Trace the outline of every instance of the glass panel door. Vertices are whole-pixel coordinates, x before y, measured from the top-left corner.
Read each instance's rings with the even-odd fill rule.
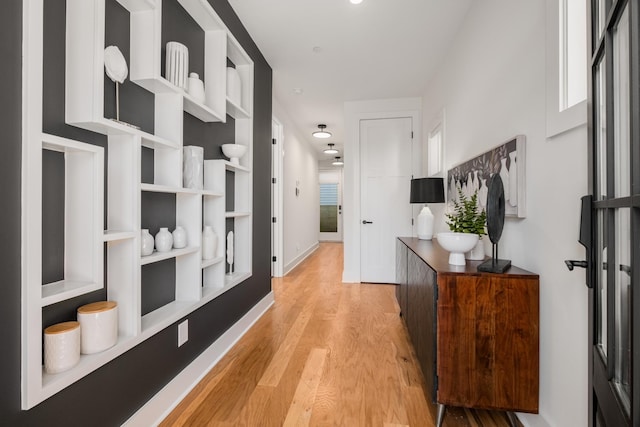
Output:
[[[594,290],[590,293],[593,354],[590,373],[593,385],[591,425],[607,427],[640,426],[640,376],[633,377],[634,367],[640,367],[640,302],[639,279],[633,275],[634,260],[640,263],[640,251],[631,242],[640,242],[640,158],[640,137],[640,93],[630,90],[640,84],[640,64],[635,53],[638,49],[640,15],[638,1],[616,0],[590,0],[590,34],[591,48],[590,93],[589,144],[591,148],[590,167],[590,188],[594,197],[592,216],[593,220],[594,246],[591,254],[590,275],[594,280]]]

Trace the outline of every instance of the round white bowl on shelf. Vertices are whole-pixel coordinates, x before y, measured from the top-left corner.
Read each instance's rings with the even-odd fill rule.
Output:
[[[223,144],[221,147],[224,155],[229,157],[231,163],[239,165],[239,158],[245,154],[247,150],[247,146],[239,144]]]
[[[465,265],[465,253],[471,250],[475,246],[479,238],[478,234],[450,232],[438,233],[437,240],[441,247],[450,252],[449,260],[449,264],[456,265]]]

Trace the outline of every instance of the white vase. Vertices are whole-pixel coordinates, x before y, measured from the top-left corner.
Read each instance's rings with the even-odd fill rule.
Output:
[[[179,88],[187,91],[189,61],[188,48],[179,42],[172,41],[167,43],[166,48],[166,59],[165,74],[167,80]]]
[[[183,149],[183,188],[199,189],[197,190],[203,189],[204,173],[204,148],[197,146],[185,146]]]
[[[200,79],[198,74],[194,72],[189,74],[188,83],[188,92],[194,99],[200,103],[205,104],[205,94],[204,83]]]
[[[518,203],[518,199],[517,168],[516,157],[517,151],[509,152],[510,161],[509,178],[509,186],[508,184],[509,192],[509,204],[514,207],[516,207]]]
[[[488,181],[484,178],[481,179],[482,184],[480,190],[479,188],[478,197],[478,201],[481,207],[482,208],[486,208],[488,192],[487,182]]]
[[[148,229],[142,229],[141,234],[141,256],[147,256],[152,254],[154,249],[154,238],[150,234]]]
[[[184,228],[180,226],[177,226],[175,230],[172,232],[173,242],[173,247],[177,249],[185,248],[187,245],[187,236],[186,232]]]
[[[203,231],[202,238],[202,259],[206,260],[215,258],[216,254],[217,244],[218,240],[217,236],[213,230],[211,226],[205,226]]]
[[[484,260],[485,256],[484,242],[483,241],[481,237],[476,244],[473,249],[465,254],[465,258],[469,260]]]
[[[226,238],[227,246],[227,262],[229,265],[229,275],[233,275],[234,253],[234,233],[235,232],[231,231],[227,234],[227,240]]]
[[[503,183],[504,195],[505,200],[508,201],[510,196],[509,183],[509,173],[507,169],[506,163],[507,159],[503,158],[502,160],[501,158],[501,168],[499,174],[501,179]]]
[[[240,76],[238,72],[235,68],[231,67],[227,67],[227,96],[231,102],[237,106],[241,106],[242,92],[242,82]]]
[[[171,250],[173,245],[173,238],[171,233],[169,232],[167,227],[162,227],[155,237],[155,247],[158,252],[167,252]]]

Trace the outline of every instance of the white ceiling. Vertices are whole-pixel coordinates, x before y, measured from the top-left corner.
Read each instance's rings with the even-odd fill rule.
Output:
[[[344,132],[343,103],[349,101],[422,96],[426,86],[439,64],[444,58],[472,0],[364,0],[360,5],[353,5],[347,0],[228,0],[273,69],[273,95],[316,149],[321,164],[335,156],[321,153],[328,142],[335,143],[342,156]],[[310,136],[320,123],[326,124],[333,137],[327,140],[314,139]],[[296,88],[302,90],[301,94],[295,93]]]

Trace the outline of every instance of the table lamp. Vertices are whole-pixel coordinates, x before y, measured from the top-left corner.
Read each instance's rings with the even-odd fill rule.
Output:
[[[434,224],[434,217],[430,209],[426,203],[445,203],[443,178],[418,178],[411,180],[410,203],[425,203],[425,204],[417,218],[417,234],[419,239],[427,240],[431,240],[433,236]]]

